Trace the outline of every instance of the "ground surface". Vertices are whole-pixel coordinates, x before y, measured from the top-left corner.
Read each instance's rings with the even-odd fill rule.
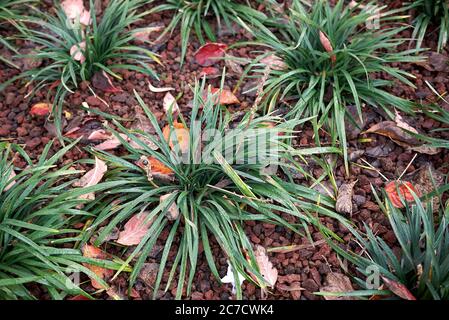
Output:
[[[162,66],[153,66],[161,78],[161,82],[133,72],[122,72],[124,80],[114,83],[124,91],[117,94],[96,93],[101,99],[96,98],[88,88],[88,83],[84,84],[73,94],[68,97],[65,108],[71,114],[64,131],[81,124],[86,131],[101,127],[103,119],[92,115],[87,122],[85,112],[79,108],[83,102],[88,102],[89,106],[131,120],[135,118],[137,104],[133,96],[133,89],[137,91],[155,114],[161,119],[164,114],[162,107],[163,93],[153,93],[148,88],[149,80],[156,87],[175,87],[175,94],[184,93],[178,102],[182,113],[188,117],[192,95],[190,87],[199,76],[200,68],[193,60],[193,53],[201,46],[193,36],[190,42],[185,65],[180,70],[180,35],[175,32],[167,41],[151,48],[161,55]],[[302,245],[298,249],[284,253],[271,253],[270,259],[279,271],[278,286],[268,295],[268,299],[321,299],[312,292],[319,291],[328,272],[341,272],[345,266],[330,249],[328,245],[320,241],[321,235],[315,230],[311,230],[317,244],[313,247],[306,239],[273,225],[249,222],[245,228],[251,241],[267,248],[292,245]],[[353,201],[355,209],[351,219],[357,227],[367,224],[390,244],[394,245],[394,236],[387,219],[379,209],[372,197],[370,183],[378,188],[384,186],[385,181],[377,171],[360,167],[366,165],[362,159],[369,163],[389,179],[395,179],[403,172],[416,152],[406,151],[386,137],[362,134],[354,130],[348,130],[351,160],[350,177],[345,177],[342,161],[338,159],[335,171],[337,184],[357,180],[354,191]],[[31,89],[19,81],[0,93],[0,139],[25,145],[28,152],[35,158],[40,154],[44,145],[54,138],[51,123],[44,117],[32,117],[28,110],[34,103],[46,101],[46,92],[41,92],[30,100],[26,96]],[[397,84],[390,89],[392,93],[416,101],[435,101],[436,97],[424,82],[429,81],[441,95],[449,89],[449,70],[430,65],[421,66],[410,64],[400,66],[415,75],[416,90]],[[211,275],[204,256],[200,255],[198,270],[193,289],[192,299],[232,299],[231,286],[219,284]],[[449,155],[445,150],[434,156],[419,154],[407,170],[408,174],[430,165],[444,173],[448,172]],[[154,250],[146,265],[147,278],[138,280],[133,294],[138,300],[151,298],[152,288],[145,283],[152,283],[151,277],[155,277],[154,268],[161,254],[160,250]],[[416,118],[407,118],[410,124],[421,132],[438,137],[449,138],[447,133],[434,131],[444,125],[420,115]],[[252,106],[254,95],[241,93],[248,83],[244,82],[236,94],[242,103],[232,111],[241,112]],[[218,40],[229,45],[250,38],[240,30],[235,34],[223,30]],[[383,120],[382,114],[370,109],[365,109],[365,129]],[[297,146],[313,146],[312,131],[305,126],[296,141]],[[254,285],[244,282],[243,287],[244,297],[248,299],[261,299],[261,292]],[[171,15],[167,13],[163,15],[152,15],[145,18],[141,25],[168,23]],[[348,232],[343,226],[333,221],[324,219],[325,224],[346,240],[350,239]],[[225,275],[227,267],[226,260],[215,242],[213,252],[219,263],[219,273]],[[239,47],[228,52],[236,57],[252,57],[255,47]],[[65,154],[65,159],[76,160],[89,156],[80,146]],[[0,63],[0,83],[19,72]],[[425,40],[425,46],[435,50],[437,33],[431,31]],[[128,288],[125,275],[115,280],[114,285],[119,293]],[[225,83],[225,88],[233,89],[239,77],[229,73]],[[162,299],[173,299],[176,289],[173,284],[171,290],[158,296]],[[321,169],[311,165],[310,170],[317,178],[321,173]],[[219,87],[220,78],[207,82]],[[18,47],[25,49],[31,44],[17,43]],[[36,293],[45,298],[46,294],[36,287]],[[299,177],[296,183],[311,184]],[[163,249],[164,235],[157,247]],[[60,144],[56,141],[52,150],[57,150]],[[115,247],[109,247],[112,252],[120,254]],[[400,1],[394,1],[389,4],[396,7]],[[25,166],[18,158],[16,166]],[[20,61],[26,68],[30,61]],[[361,142],[361,138],[369,138],[370,142]],[[85,287],[89,290],[90,282],[86,281]],[[169,258],[174,260],[174,250]],[[442,52],[443,56],[447,58],[447,52]],[[117,153],[124,152],[118,148]],[[169,277],[166,273],[164,281]],[[109,298],[104,292],[103,297]]]

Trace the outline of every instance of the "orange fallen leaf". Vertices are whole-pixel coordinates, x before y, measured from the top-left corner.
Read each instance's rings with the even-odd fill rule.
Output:
[[[37,103],[33,105],[30,110],[30,114],[34,116],[45,116],[49,114],[51,112],[52,108],[52,104],[48,103]]]
[[[82,252],[84,257],[88,258],[97,259],[106,259],[107,255],[105,252],[98,248],[89,244],[85,244],[82,248]],[[89,269],[94,273],[101,279],[107,279],[113,275],[113,270],[107,269],[99,266],[83,263],[84,266]],[[96,289],[107,289],[95,280],[91,279],[92,286]]]
[[[211,93],[213,94],[217,94],[215,93],[219,92],[218,101],[219,104],[224,105],[236,104],[240,104],[240,102],[236,96],[229,90],[227,89],[222,89],[221,92],[219,88],[211,88]]]
[[[183,124],[176,121],[173,124],[174,134],[176,135],[176,139],[174,137],[171,131],[171,129],[170,125],[166,125],[163,129],[163,133],[164,139],[168,142],[171,149],[173,150],[175,146],[176,141],[177,138],[177,143],[182,153],[186,153],[189,149],[190,141],[190,133],[188,128],[185,128]]]
[[[399,181],[391,181],[385,186],[385,190],[388,197],[392,203],[394,207],[399,208],[403,208],[404,204],[401,199],[401,198],[408,202],[413,202],[414,200],[413,194],[410,192],[412,191],[419,197],[418,191],[415,188],[410,182],[404,181],[405,182]],[[399,191],[400,194],[398,194],[398,189]]]

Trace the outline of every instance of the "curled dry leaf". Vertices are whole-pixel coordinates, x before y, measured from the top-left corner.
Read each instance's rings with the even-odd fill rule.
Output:
[[[96,149],[106,151],[115,149],[122,145],[122,143],[120,139],[111,133],[109,133],[102,129],[92,131],[88,137],[88,141],[95,141],[102,140],[103,142],[96,145],[95,147]],[[148,146],[151,150],[157,150],[158,146],[156,145],[149,139],[145,136],[137,133],[135,136]],[[118,134],[122,139],[126,141],[134,148],[142,151],[143,147],[126,135],[127,134]]]
[[[219,58],[223,57],[228,46],[222,43],[207,43],[200,47],[194,55],[195,60],[199,65],[204,66],[210,66],[214,64],[217,60]]]
[[[166,92],[168,91],[175,90],[175,88],[171,87],[163,87],[159,88],[155,87],[150,83],[152,82],[148,82],[149,89],[151,92],[158,93]]]
[[[138,245],[143,238],[144,238],[148,231],[154,219],[148,219],[149,213],[145,211],[135,215],[128,220],[124,226],[124,230],[120,232],[119,237],[116,242],[123,245],[127,246]]]
[[[393,121],[383,121],[376,124],[369,128],[365,133],[374,133],[388,137],[396,143],[402,146],[407,147],[411,145],[419,145],[419,141],[406,132],[401,128]]]
[[[412,182],[416,189],[419,194],[425,196],[426,200],[423,201],[423,206],[426,207],[427,205],[427,199],[431,198],[427,195],[439,188],[444,184],[446,176],[432,165],[431,163],[427,163],[413,173],[407,175],[407,180]],[[432,197],[433,211],[437,212],[442,204],[440,200],[438,195],[434,195],[436,196]]]
[[[159,32],[164,30],[165,26],[162,24],[159,25],[151,26],[144,28],[142,28],[132,33],[135,39],[135,40],[143,42],[150,42],[149,36],[154,32]]]
[[[433,155],[438,153],[441,151],[437,148],[435,148],[426,146],[416,138],[407,132],[418,133],[418,131],[407,123],[404,120],[400,114],[396,112],[395,121],[384,121],[376,124],[369,128],[365,133],[373,133],[381,135],[388,137],[397,144],[404,148],[421,153],[426,154]]]
[[[83,53],[85,51],[86,47],[86,42],[84,41],[72,46],[70,49],[70,56],[72,56],[74,60],[78,61],[82,64],[84,63],[86,59]]]
[[[175,221],[179,216],[179,209],[175,201],[170,205],[165,215],[169,221]],[[172,195],[172,193],[168,194],[160,196],[160,203],[163,203],[166,199]]]
[[[276,70],[279,71],[284,70],[288,67],[287,66],[283,60],[279,57],[273,54],[270,55],[260,60],[260,62],[266,65],[266,66],[272,70]]]
[[[5,192],[12,188],[15,185],[16,181],[14,181],[16,180],[12,181],[5,187],[3,191]],[[11,168],[11,172],[10,173],[7,181],[9,181],[15,177],[16,175],[16,174],[13,168]]]
[[[71,19],[74,23],[78,18],[80,23],[87,26],[91,23],[90,15],[90,11],[85,9],[83,2],[83,0],[65,0],[61,2],[61,6],[66,15],[68,19]]]
[[[102,129],[100,129],[91,132],[87,139],[92,141],[93,140],[107,140],[111,138],[111,134]]]
[[[343,183],[338,190],[338,194],[336,203],[336,207],[335,207],[337,212],[340,213],[351,215],[353,210],[352,201],[353,192],[353,188],[356,183],[356,181],[349,183]]]
[[[324,32],[320,31],[319,32],[319,38],[322,45],[326,51],[327,52],[331,54],[331,59],[332,63],[335,63],[336,61],[336,55],[334,54],[333,53],[334,50],[332,45],[330,41]]]
[[[291,296],[293,300],[299,300],[301,297],[301,291],[305,290],[305,289],[301,287],[300,282],[296,281],[293,282],[289,284],[290,285],[278,283],[276,286],[276,287],[279,291],[283,291],[290,292]]]
[[[110,138],[99,144],[95,146],[96,149],[105,151],[110,150],[116,149],[117,147],[121,146],[122,142],[114,135],[111,135]],[[120,134],[120,135],[125,141],[129,139],[125,134]]]
[[[179,112],[179,107],[174,96],[171,93],[167,92],[163,100],[163,108],[167,115],[170,111],[172,112],[170,113],[175,114]]]
[[[416,300],[412,293],[408,290],[406,286],[401,283],[387,278],[383,276],[380,276],[387,287],[387,288],[397,296],[405,300]]]
[[[144,170],[146,174],[149,181],[153,181],[153,178],[159,179],[165,181],[174,181],[174,172],[157,159],[153,157],[141,156],[139,160],[136,163],[137,166]]]
[[[414,197],[411,191],[412,191],[419,197],[421,197],[419,193],[411,183],[407,181],[390,181],[385,187],[385,191],[387,195],[394,207],[399,208],[403,208],[404,206],[403,200],[406,202],[414,202]]]
[[[400,114],[396,111],[395,116],[395,122],[398,127],[403,129],[414,133],[418,133],[418,131],[406,122],[405,121]]]
[[[51,113],[52,108],[52,104],[48,103],[37,103],[33,105],[30,110],[30,114],[34,116],[46,116]]]
[[[87,258],[100,259],[105,259],[108,257],[106,253],[100,249],[92,245],[86,244],[81,248],[83,256]],[[84,266],[89,269],[94,273],[101,279],[105,280],[113,275],[113,270],[107,269],[96,265],[86,264],[88,263],[83,263]],[[96,289],[107,289],[99,283],[94,279],[91,279],[92,286]]]
[[[242,66],[247,65],[248,63],[246,60],[242,60],[230,55],[225,54],[225,64],[234,74],[239,75],[239,76],[243,74],[243,70]]]
[[[142,268],[138,276],[138,278],[144,282],[148,287],[153,287],[157,279],[157,277],[159,270],[160,265],[156,263],[144,263]]]
[[[101,90],[108,93],[115,93],[122,92],[122,89],[118,88],[114,86],[111,79],[107,73],[103,70],[95,73],[92,78],[92,84],[94,88]]]
[[[256,245],[255,248],[255,258],[259,268],[261,274],[266,281],[272,289],[275,285],[277,280],[278,274],[278,273],[277,269],[273,267],[272,263],[269,260],[266,249],[260,245]]]
[[[107,166],[106,166],[105,162],[96,157],[95,158],[95,164],[94,168],[87,172],[87,173],[72,185],[79,187],[85,188],[96,185],[100,182],[107,170]],[[94,193],[88,193],[80,196],[81,199],[94,199],[95,197]]]
[[[175,148],[175,144],[178,144],[179,148],[182,153],[185,153],[189,151],[190,143],[190,132],[188,128],[185,128],[183,124],[176,121],[173,124],[174,131],[172,133],[170,125],[166,125],[163,129],[162,133],[164,138],[169,144],[170,147],[173,151]]]
[[[217,103],[223,105],[240,104],[240,102],[236,96],[229,90],[228,89],[224,89],[220,90],[219,88],[211,88],[211,94],[215,95],[216,94],[218,93],[218,98],[216,102]],[[207,97],[207,92],[206,95]]]
[[[350,279],[346,276],[342,274],[338,273],[329,273],[326,279],[327,285],[320,288],[320,292],[325,293],[334,293],[338,294],[339,293],[343,294],[345,293],[354,291]],[[329,295],[325,295],[324,298],[326,300],[355,300],[355,297],[349,297]]]

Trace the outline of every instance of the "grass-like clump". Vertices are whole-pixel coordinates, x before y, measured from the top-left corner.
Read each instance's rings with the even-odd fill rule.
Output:
[[[362,110],[363,105],[382,109],[392,117],[394,108],[409,113],[413,111],[413,103],[389,93],[387,88],[395,82],[378,78],[382,72],[393,79],[413,87],[412,75],[392,65],[394,63],[416,62],[422,60],[415,49],[398,52],[397,48],[409,40],[396,36],[407,27],[394,25],[399,19],[392,10],[388,12],[375,10],[373,6],[346,6],[343,1],[338,1],[335,6],[331,6],[328,1],[317,0],[310,9],[298,0],[294,0],[292,6],[285,16],[272,21],[271,25],[273,32],[254,32],[262,44],[268,45],[285,66],[272,68],[264,85],[262,106],[273,106],[280,101],[291,107],[287,116],[292,118],[317,117],[317,128],[324,127],[330,131],[333,142],[339,141],[347,161],[345,121],[353,122],[363,117]],[[353,117],[347,110],[350,105],[357,106],[357,118]],[[266,67],[262,65],[262,71],[266,72]]]
[[[151,225],[145,236],[128,257],[128,263],[136,259],[130,278],[130,287],[132,287],[149,253],[160,237],[163,230],[170,230],[165,242],[154,292],[156,298],[165,268],[170,268],[170,278],[165,289],[169,288],[176,270],[178,270],[177,299],[181,298],[186,284],[186,294],[190,295],[196,271],[200,242],[212,274],[220,281],[219,275],[211,248],[212,238],[218,243],[233,270],[261,287],[266,287],[267,283],[261,275],[254,257],[252,245],[245,233],[243,226],[244,221],[251,220],[271,223],[288,228],[309,237],[308,225],[318,225],[317,214],[333,217],[345,221],[331,210],[333,200],[313,190],[278,178],[274,172],[267,171],[267,165],[286,165],[280,160],[288,154],[294,154],[296,150],[291,149],[285,141],[290,138],[294,127],[304,121],[297,120],[285,121],[271,116],[261,117],[248,122],[248,116],[231,129],[230,114],[218,106],[211,95],[203,98],[204,86],[196,85],[189,127],[182,118],[176,120],[169,118],[167,126],[161,129],[154,115],[137,95],[138,100],[155,129],[156,137],[143,132],[131,132],[116,122],[119,132],[114,131],[130,154],[120,158],[105,152],[96,152],[97,156],[106,161],[110,170],[105,177],[107,182],[127,182],[121,187],[107,192],[93,204],[97,217],[92,226],[92,231],[105,224],[94,245],[102,244],[114,228],[136,215],[145,212]],[[170,250],[177,250],[172,266],[167,265]],[[128,143],[119,133],[125,134],[131,139]],[[324,152],[318,148],[309,153],[320,153]],[[241,298],[242,292],[238,285],[237,296]],[[288,220],[285,216],[290,216],[295,222]]]

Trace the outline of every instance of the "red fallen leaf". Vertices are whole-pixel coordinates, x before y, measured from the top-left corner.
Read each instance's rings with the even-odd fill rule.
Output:
[[[118,88],[114,86],[111,79],[108,75],[104,70],[95,73],[92,78],[92,84],[95,88],[103,91],[109,93],[115,93],[122,92],[122,89]]]
[[[240,101],[238,99],[230,90],[226,89],[222,89],[219,95],[218,103],[222,105],[239,104],[240,104]],[[211,93],[214,94],[215,94],[221,90],[218,88],[211,88]]]
[[[216,61],[217,58],[223,57],[228,46],[226,44],[220,43],[206,43],[206,44],[199,48],[195,54],[194,55],[195,60],[199,65],[204,66],[209,66],[213,65]]]
[[[138,245],[143,238],[144,238],[148,231],[154,219],[148,221],[147,218],[149,213],[145,211],[135,215],[129,220],[127,222],[124,227],[124,230],[120,232],[119,237],[116,241],[118,243],[127,246]]]
[[[96,259],[107,259],[107,254],[100,249],[94,246],[86,244],[82,248],[82,252],[84,257]],[[99,266],[83,263],[84,266],[89,269],[94,273],[100,278],[105,279],[111,277],[113,274],[113,270],[107,269]],[[104,286],[99,283],[95,280],[91,279],[92,286],[96,289],[105,289]]]
[[[202,68],[200,73],[199,76],[201,77],[205,76],[208,78],[213,78],[218,77],[220,76],[220,72],[218,68],[212,67],[205,67],[203,68]]]
[[[327,36],[321,31],[319,31],[319,35],[320,41],[326,51],[326,52],[331,53],[333,53],[333,48],[331,43]],[[333,54],[331,55],[331,59],[332,63],[335,63],[336,61],[336,56],[337,55]]]
[[[401,283],[387,278],[383,276],[381,276],[382,279],[389,290],[399,297],[405,300],[417,300],[413,295],[407,288],[406,286]]]
[[[410,190],[414,192],[418,197],[420,196],[418,192],[415,188],[410,182],[404,181],[405,182],[397,181],[391,181],[385,186],[385,190],[389,199],[392,203],[394,207],[399,208],[403,208],[404,206],[403,201],[402,203],[401,197],[407,202],[411,202],[415,200]],[[399,189],[400,194],[397,193]]]
[[[32,106],[30,110],[30,114],[34,116],[44,116],[48,115],[51,111],[52,109],[52,105],[49,103],[37,103]]]
[[[71,297],[66,300],[92,300],[82,295],[77,295],[72,297]]]

